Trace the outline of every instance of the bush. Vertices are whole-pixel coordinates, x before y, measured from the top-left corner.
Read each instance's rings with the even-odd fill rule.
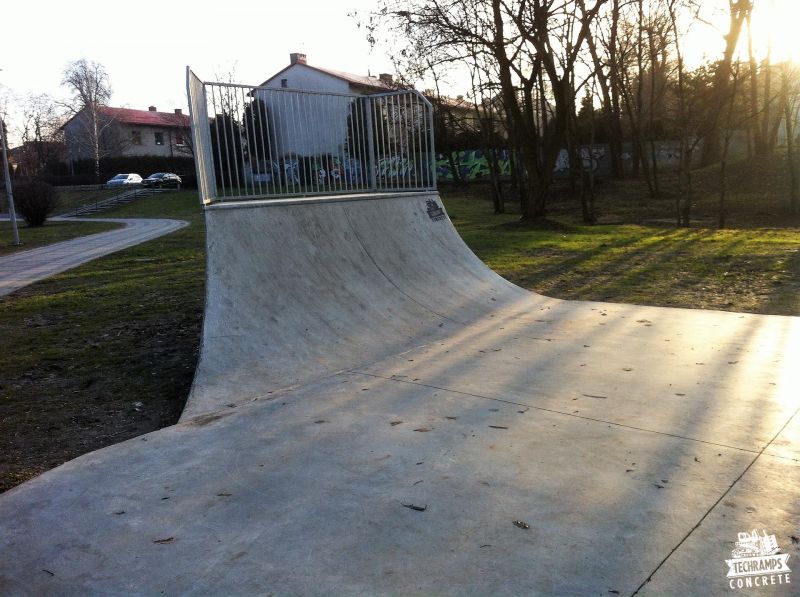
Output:
[[[51,185],[41,181],[29,181],[16,184],[13,190],[15,208],[26,221],[29,227],[42,226],[48,217],[57,206],[58,200],[57,194]]]

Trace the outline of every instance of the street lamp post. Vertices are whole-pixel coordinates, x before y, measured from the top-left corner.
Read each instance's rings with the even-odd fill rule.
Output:
[[[18,229],[14,204],[7,153],[7,148],[5,128],[5,123],[0,118],[0,135],[2,135],[2,151],[6,194],[8,202],[9,212],[13,235],[13,245],[17,246],[21,244]]]

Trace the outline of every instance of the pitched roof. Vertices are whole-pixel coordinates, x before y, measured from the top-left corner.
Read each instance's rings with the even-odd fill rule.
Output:
[[[120,123],[142,126],[155,126],[167,128],[182,128],[190,126],[190,119],[188,115],[171,112],[161,112],[104,106],[98,106],[98,114],[106,116]],[[60,128],[63,129],[84,110],[81,110],[66,121]]]
[[[426,91],[423,94],[427,99],[433,103],[439,103],[448,108],[463,111],[476,110],[476,105],[472,102],[461,97],[451,98],[453,97],[437,95],[433,92]]]
[[[293,66],[300,66],[314,70],[337,78],[353,85],[369,89],[375,92],[390,91],[400,88],[396,83],[388,83],[376,77],[354,74],[310,65],[306,63],[295,63],[287,66],[276,73],[263,82],[260,86],[264,86],[271,80],[273,80]]]
[[[389,83],[376,77],[361,75],[357,75],[350,73],[319,67],[310,67],[344,80],[349,83],[369,88],[373,88],[377,91],[385,91],[398,89],[399,85],[396,83]]]
[[[146,110],[140,110],[102,106],[98,108],[98,113],[108,116],[121,123],[146,126],[173,127],[188,127],[190,123],[189,116],[172,112],[161,112]]]
[[[264,81],[260,86],[265,86],[271,80],[276,78],[292,67],[297,65],[317,71],[337,78],[350,84],[376,93],[410,88],[406,85],[402,85],[395,81],[391,83],[372,76],[359,75],[322,67],[314,66],[300,62],[288,65]],[[431,92],[426,92],[422,94],[431,101],[435,99],[450,108],[465,111],[475,109],[475,104],[462,98],[453,98],[445,96],[436,96]]]

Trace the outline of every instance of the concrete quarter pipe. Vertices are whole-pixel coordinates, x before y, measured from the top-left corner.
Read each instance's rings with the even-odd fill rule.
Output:
[[[0,594],[548,594],[730,594],[727,560],[739,533],[757,528],[775,536],[792,569],[798,549],[800,474],[797,365],[800,354],[800,325],[796,318],[553,300],[515,287],[486,268],[459,239],[436,193],[214,204],[206,208],[208,258],[207,302],[200,363],[180,424],[79,458],[0,496]],[[793,586],[773,577],[768,594],[791,594]]]

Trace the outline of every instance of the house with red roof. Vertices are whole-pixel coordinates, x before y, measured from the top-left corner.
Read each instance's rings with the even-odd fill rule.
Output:
[[[121,157],[144,156],[173,157],[191,157],[190,134],[190,123],[188,115],[184,115],[181,109],[176,109],[172,112],[159,112],[155,106],[151,106],[146,110],[100,106],[97,109],[97,138],[99,139],[100,157]],[[84,159],[94,159],[92,119],[85,108],[73,116],[63,126],[68,163]]]

